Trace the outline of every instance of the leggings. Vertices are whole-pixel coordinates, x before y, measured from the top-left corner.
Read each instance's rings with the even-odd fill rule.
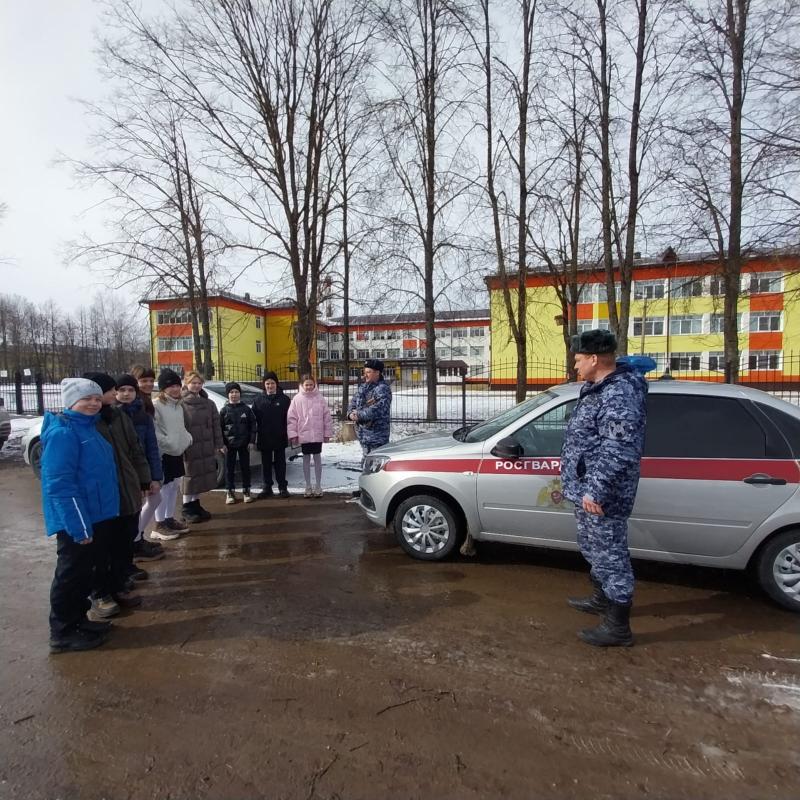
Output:
[[[157,522],[163,522],[165,519],[173,517],[179,485],[178,480],[173,480],[162,487],[160,495],[161,501],[155,511],[155,518]]]
[[[152,521],[158,507],[162,501],[161,489],[159,492],[147,496],[144,501],[139,517],[138,530],[136,541],[140,541],[143,537],[145,531]]]
[[[315,478],[315,485],[318,489],[321,485],[322,463],[320,453],[313,453]],[[303,454],[303,469],[305,481],[307,487],[311,487],[311,478],[310,478],[312,454]]]

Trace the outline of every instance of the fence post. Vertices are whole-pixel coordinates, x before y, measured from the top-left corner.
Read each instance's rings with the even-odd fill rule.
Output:
[[[45,412],[44,396],[43,391],[43,377],[41,373],[37,373],[35,377],[36,398],[37,406],[37,416],[43,416]]]
[[[467,416],[466,411],[466,371],[462,371],[461,393],[462,397],[462,426],[466,428],[466,420]]]
[[[15,390],[16,413],[20,415],[24,414],[23,396],[22,389],[22,376],[20,372],[15,372],[14,376]]]

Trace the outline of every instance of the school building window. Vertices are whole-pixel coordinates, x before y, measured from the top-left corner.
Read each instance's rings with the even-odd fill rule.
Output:
[[[261,329],[262,327],[262,318],[260,317],[256,317],[255,320],[255,325],[256,329]]]
[[[369,350],[363,349],[358,349],[357,352],[357,358],[360,359],[366,359],[370,357],[370,355]]]
[[[750,351],[748,358],[748,368],[751,370],[776,370],[781,368],[781,351],[765,351]]]
[[[648,335],[653,336],[663,335],[664,331],[664,317],[646,317],[648,318],[635,317],[633,321],[633,335],[636,336]]]
[[[452,328],[452,338],[466,338],[468,334],[467,329],[461,328]]]
[[[709,352],[708,360],[709,370],[714,371],[724,371],[725,364],[724,357],[724,352],[720,351],[713,352]]]
[[[400,331],[396,329],[391,329],[386,332],[386,339],[391,340],[400,339]]]
[[[466,357],[468,351],[467,347],[461,346],[452,346],[452,357]]]
[[[634,285],[634,299],[640,300],[647,299],[654,299],[663,298],[665,294],[665,283],[663,279],[660,280],[636,281]]]
[[[340,351],[336,350],[331,350],[329,356],[331,360],[337,360],[341,358]]]
[[[376,349],[372,351],[372,357],[374,358],[381,359],[385,358],[385,351],[382,349]]]
[[[184,351],[191,351],[193,348],[192,341],[192,337],[158,337],[158,350],[161,352]]]
[[[757,311],[755,312],[750,312],[749,323],[749,332],[776,332],[782,330],[782,315],[780,311]]]
[[[658,371],[664,371],[666,364],[666,354],[662,352],[658,353],[645,353],[644,355],[651,358],[655,361],[656,365],[655,369]]]
[[[610,330],[610,324],[608,319],[600,319],[597,323],[596,329],[603,330]]]
[[[750,294],[755,294],[775,292],[781,291],[782,273],[777,272],[773,273],[754,273],[750,274],[749,283],[749,290]]]
[[[590,284],[584,284],[577,287],[577,303],[589,303],[593,302],[594,292],[594,285]]]
[[[698,297],[702,296],[702,292],[703,288],[702,279],[698,278],[687,278],[684,277],[672,279],[670,283],[670,290],[672,298],[685,298]]]
[[[263,373],[263,369],[262,365],[258,364],[260,365],[256,365],[255,369],[256,373],[257,376],[261,377]]]
[[[485,346],[470,346],[470,356],[474,358],[482,358],[485,353]]]
[[[474,327],[470,329],[470,337],[481,337],[485,335],[485,327]]]
[[[722,276],[712,276],[709,286],[709,293],[711,296],[720,297],[725,295],[725,284]]]
[[[400,350],[397,348],[387,348],[386,357],[390,359],[394,359],[399,358],[400,354]]]
[[[709,333],[724,333],[724,315],[720,313],[715,313],[710,316],[709,325]],[[737,330],[741,330],[742,314],[737,314]]]
[[[608,292],[606,283],[602,283],[598,285],[597,292],[598,302],[606,302],[608,299]],[[620,285],[615,283],[614,289],[615,299],[619,300],[620,294]],[[640,283],[645,283],[643,282],[637,282],[637,286]]]
[[[685,352],[683,353],[672,353],[670,357],[670,369],[674,371],[700,370],[701,354],[696,352]]]
[[[593,329],[593,320],[589,319],[584,319],[582,320],[577,320],[576,327],[577,325],[577,333],[579,334]]]
[[[673,335],[679,335],[698,334],[702,333],[702,315],[679,315],[671,318],[670,323],[670,333]]]
[[[261,353],[262,351],[262,342],[260,341],[256,341],[256,353]]]
[[[417,350],[414,348],[404,348],[403,353],[403,358],[417,358]]]

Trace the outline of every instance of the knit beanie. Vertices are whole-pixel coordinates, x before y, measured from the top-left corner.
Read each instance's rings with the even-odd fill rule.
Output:
[[[62,380],[60,386],[63,409],[69,409],[81,399],[91,396],[102,396],[103,392],[102,388],[95,382],[91,380],[83,378],[67,378]]]
[[[235,382],[229,382],[225,384],[225,396],[228,396],[232,390],[238,390],[241,394],[241,387],[239,383]]]
[[[158,384],[159,390],[163,391],[167,388],[174,385],[181,386],[182,382],[180,376],[174,371],[170,369],[163,369],[159,375],[158,380]]]
[[[93,381],[102,389],[102,394],[116,387],[116,382],[110,375],[100,372],[88,372],[83,374],[83,378]]]
[[[132,375],[128,374],[121,374],[116,380],[116,384],[115,388],[119,389],[125,386],[131,387],[138,391],[138,381]]]

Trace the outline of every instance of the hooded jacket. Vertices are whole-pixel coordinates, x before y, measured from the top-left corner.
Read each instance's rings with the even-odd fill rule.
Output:
[[[301,444],[322,442],[333,435],[333,429],[331,415],[327,402],[316,387],[308,393],[301,386],[297,394],[292,398],[287,417],[287,432],[289,439],[298,439]]]
[[[226,446],[232,448],[241,448],[256,442],[257,430],[256,418],[252,410],[243,401],[233,404],[228,401],[219,414],[223,440]]]
[[[374,448],[388,443],[390,436],[390,424],[392,393],[389,385],[382,376],[377,382],[365,382],[361,384],[349,404],[348,415],[353,411],[357,411],[356,430],[359,440],[363,446]]]
[[[150,486],[151,478],[150,469],[131,420],[120,409],[110,406],[105,406],[100,413],[96,428],[113,447],[119,485],[120,505],[120,515],[138,514],[142,506],[142,491]]]
[[[192,443],[192,437],[188,431],[182,401],[173,399],[166,395],[163,399],[159,396],[153,401],[155,430],[158,447],[161,453],[172,456],[182,456],[185,451]]]
[[[44,518],[47,536],[65,531],[76,543],[93,536],[93,524],[119,516],[119,492],[116,466],[112,447],[97,430],[98,415],[89,416],[68,410],[59,415],[46,412],[41,431],[42,456],[41,465],[41,487]]]
[[[209,399],[207,393],[203,390],[196,394],[184,388],[182,395],[182,402],[187,428],[193,443],[184,453],[185,474],[183,478],[182,490],[184,494],[201,494],[217,487],[217,453],[224,445],[220,423],[220,417],[215,403]]]
[[[277,392],[271,395],[264,392],[254,400],[252,409],[257,421],[258,432],[257,437],[258,449],[264,451],[276,450],[288,447],[287,418],[290,405],[290,399],[278,384]]]
[[[159,482],[163,481],[163,472],[160,454],[156,437],[154,419],[148,414],[142,399],[138,397],[130,403],[118,405],[119,409],[128,416],[132,423],[148,463],[151,475],[151,480]]]
[[[581,389],[579,399],[569,419],[565,433],[561,459],[561,472],[564,495],[578,505],[587,496],[602,507],[605,517],[621,519],[627,518],[633,509],[640,473],[640,466],[645,436],[647,384],[643,377],[627,364],[620,364],[615,371],[599,382],[587,382]]]

